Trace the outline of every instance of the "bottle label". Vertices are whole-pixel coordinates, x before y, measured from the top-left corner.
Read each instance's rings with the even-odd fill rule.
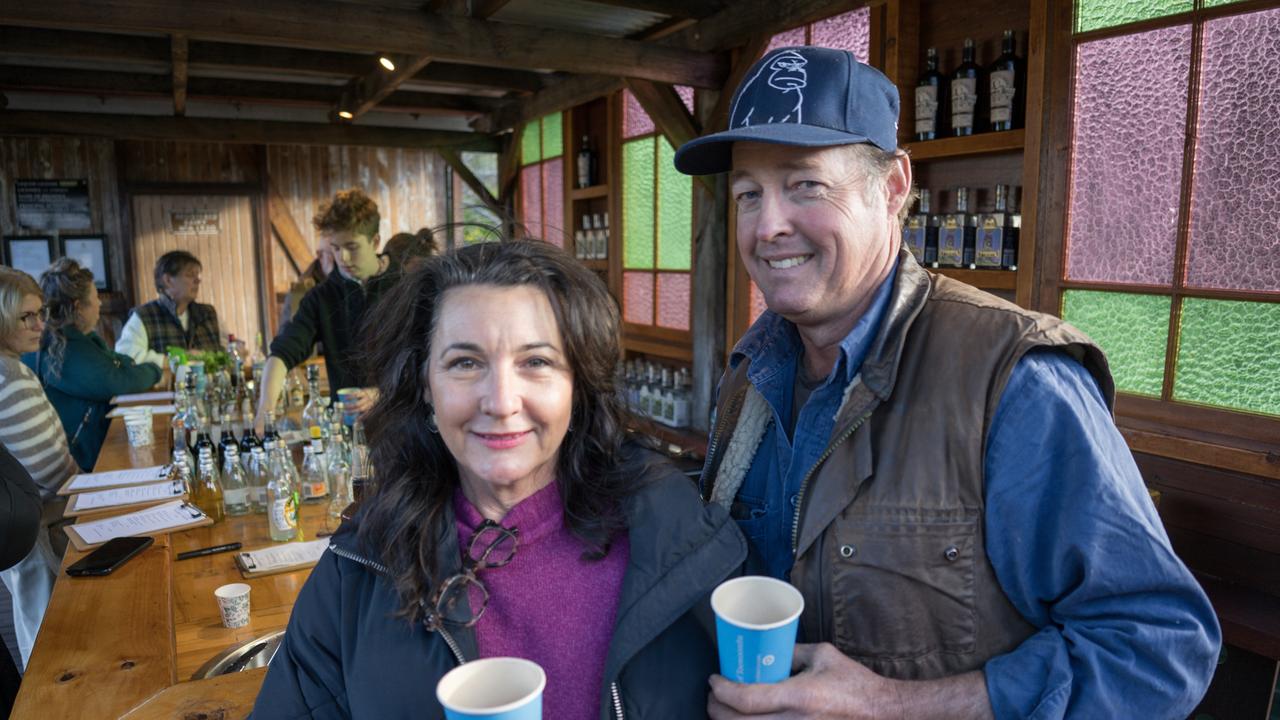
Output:
[[[963,261],[963,227],[953,222],[948,218],[947,224],[939,231],[938,263],[943,266],[960,267]]]
[[[951,84],[952,124],[954,129],[972,128],[974,124],[974,113],[977,103],[976,78],[962,78],[953,80]]]
[[[1012,115],[1012,109],[1016,91],[1014,83],[1014,71],[1010,70],[993,71],[990,75],[990,118],[992,123],[1010,122]]]
[[[991,268],[999,268],[1002,262],[1003,254],[1003,229],[995,216],[987,215],[982,218],[978,232],[975,263],[978,267]]]
[[[915,88],[915,133],[920,134],[937,132],[937,119],[938,107],[937,86],[931,85],[926,85]]]
[[[270,512],[270,518],[271,526],[278,530],[292,530],[297,528],[297,510],[292,495],[288,497],[276,499],[271,505]]]
[[[246,505],[249,500],[249,492],[248,488],[240,488],[242,489],[224,490],[224,505],[229,506]]]
[[[903,232],[903,243],[919,263],[924,263],[924,258],[926,224],[920,216],[912,216],[908,220]]]
[[[303,495],[304,499],[310,499],[322,497],[328,494],[327,482],[315,481],[313,482],[303,482],[302,487]]]

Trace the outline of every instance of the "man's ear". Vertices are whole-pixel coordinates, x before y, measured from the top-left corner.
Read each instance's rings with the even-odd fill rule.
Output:
[[[899,152],[896,157],[894,165],[890,170],[885,179],[885,193],[887,210],[890,217],[897,218],[904,205],[908,202],[912,185],[912,170],[909,157],[904,153]]]

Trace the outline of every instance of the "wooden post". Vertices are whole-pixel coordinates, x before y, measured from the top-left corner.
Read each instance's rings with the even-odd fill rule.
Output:
[[[726,174],[721,173],[707,178],[709,184],[695,183],[695,219],[698,229],[695,238],[693,277],[692,330],[693,345],[692,350],[693,394],[691,405],[692,428],[704,432],[710,432],[710,416],[714,401],[714,393],[724,368],[726,328],[726,292],[728,191]],[[703,127],[707,126],[717,98],[699,96],[696,108]]]
[[[184,116],[186,107],[188,75],[188,38],[183,35],[172,35],[171,42],[172,87],[174,114],[178,116]]]

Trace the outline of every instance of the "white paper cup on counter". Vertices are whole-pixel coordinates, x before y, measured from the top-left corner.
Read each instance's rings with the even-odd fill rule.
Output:
[[[153,446],[155,440],[154,436],[152,407],[144,406],[124,413],[123,418],[130,447],[140,448]]]
[[[468,662],[451,670],[437,683],[437,697],[443,706],[447,720],[542,720],[542,695],[546,682],[545,672],[539,665],[529,660],[510,657],[495,657]]]
[[[245,583],[232,583],[223,585],[216,589],[214,593],[218,604],[223,626],[229,628],[239,628],[248,624],[250,613],[250,586]]]

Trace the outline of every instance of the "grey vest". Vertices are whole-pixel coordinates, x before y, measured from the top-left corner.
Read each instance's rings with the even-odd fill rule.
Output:
[[[806,641],[827,641],[879,674],[900,679],[934,679],[977,669],[992,657],[1009,652],[1035,631],[1004,596],[985,551],[983,458],[988,428],[1012,369],[1023,355],[1037,347],[1059,348],[1083,363],[1098,383],[1109,405],[1115,392],[1103,353],[1086,336],[1056,318],[1029,311],[961,283],[927,273],[904,251],[884,321],[856,379],[847,389],[828,447],[803,484],[793,532],[796,557],[790,580],[807,598],[800,633]],[[706,474],[710,498],[726,504],[738,491],[762,435],[767,405],[747,380],[745,361],[724,378]]]

